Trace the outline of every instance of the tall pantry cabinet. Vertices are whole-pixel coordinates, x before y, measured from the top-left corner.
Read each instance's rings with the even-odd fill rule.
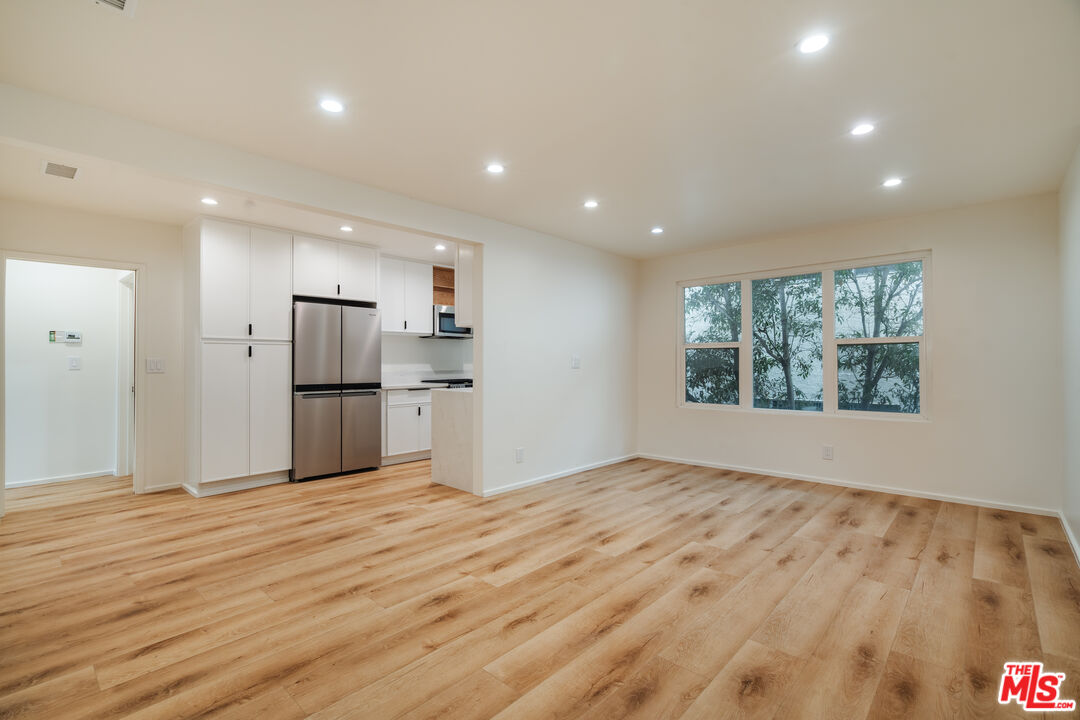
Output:
[[[184,230],[186,367],[187,469],[185,485],[197,496],[286,480],[291,466],[292,329],[293,239],[290,233],[217,220],[199,219]]]

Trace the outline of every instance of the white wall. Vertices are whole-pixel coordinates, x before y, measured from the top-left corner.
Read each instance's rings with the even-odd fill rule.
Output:
[[[148,490],[179,485],[183,471],[183,362],[181,350],[182,312],[182,271],[179,227],[93,214],[56,207],[26,203],[0,198],[0,249],[143,265],[146,270],[139,276],[138,301],[138,331],[142,336],[144,356],[164,359],[166,370],[164,374],[146,375],[142,356],[137,362],[137,381],[146,402],[146,436],[142,441],[144,480]]]
[[[119,279],[128,272],[111,269],[8,260],[5,287],[5,327],[6,422],[5,485],[9,486],[115,473],[116,466]],[[49,343],[49,330],[76,330],[82,333],[81,344]],[[82,369],[69,370],[68,358],[79,357]]]
[[[382,355],[383,375],[408,374],[421,374],[425,372],[472,372],[473,352],[473,340],[422,338],[417,336],[382,334]]]
[[[645,454],[931,494],[1052,510],[1060,509],[1063,495],[1062,360],[1057,197],[1046,195],[905,218],[792,234],[745,245],[641,262],[638,334],[638,450]],[[929,421],[710,410],[676,407],[676,283],[681,280],[806,265],[926,249],[932,250],[931,295],[927,313],[931,376]],[[821,460],[822,444],[834,445],[834,461]]]
[[[483,425],[484,489],[486,493],[634,454],[635,403],[634,392],[635,341],[634,315],[636,270],[634,261],[553,238],[541,243],[509,238],[483,248],[483,336]],[[515,464],[514,449],[525,447],[525,463]],[[581,369],[569,368],[572,354],[581,357]]]
[[[1075,538],[1080,538],[1080,147],[1078,147],[1060,194],[1061,220],[1061,278],[1063,293],[1064,368],[1065,388],[1065,485],[1064,512]]]

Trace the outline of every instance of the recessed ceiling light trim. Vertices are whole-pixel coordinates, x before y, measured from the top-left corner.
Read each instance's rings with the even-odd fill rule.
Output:
[[[871,133],[875,130],[875,126],[873,123],[864,122],[854,125],[849,133],[854,136],[862,136]]]
[[[588,199],[583,203],[583,207],[587,209],[594,209],[598,207],[598,201],[592,199]]]
[[[882,186],[886,188],[892,188],[900,186],[903,182],[903,178],[896,176],[885,179],[882,183]]]
[[[327,112],[337,114],[343,112],[344,106],[341,101],[331,98],[323,98],[319,104],[322,109]]]
[[[441,252],[446,250],[446,246],[442,244],[438,244],[434,246],[434,250]]]
[[[486,165],[486,171],[491,174],[501,174],[505,172],[505,167],[502,163],[496,162],[491,162]]]
[[[207,196],[202,198],[201,201],[204,204],[210,206],[215,206],[219,204],[217,200],[211,197]]]
[[[650,232],[655,235],[659,235],[664,233],[664,228],[660,226],[656,226],[652,228]]]
[[[340,227],[340,231],[348,233],[353,231],[352,227],[347,225],[343,225]]]

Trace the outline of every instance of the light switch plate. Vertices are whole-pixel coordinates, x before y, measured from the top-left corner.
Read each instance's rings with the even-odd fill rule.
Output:
[[[67,358],[68,362],[68,370],[81,370],[81,357],[77,356],[70,356]]]
[[[570,361],[570,369],[581,369],[581,360],[580,356],[572,355]]]
[[[833,458],[833,446],[829,445],[822,445],[822,459],[831,461]]]
[[[146,358],[146,373],[151,374],[163,374],[165,370],[164,360],[159,358]]]

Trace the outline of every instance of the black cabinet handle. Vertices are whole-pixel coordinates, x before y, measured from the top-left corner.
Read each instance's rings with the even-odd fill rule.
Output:
[[[340,295],[341,293],[340,284],[337,284],[337,294]]]
[[[408,330],[407,329],[407,320],[405,320],[404,323],[404,329]]]
[[[249,322],[248,327],[248,333],[250,337],[253,333],[253,324]]]
[[[422,415],[421,414],[421,408],[419,405],[417,409],[418,411],[418,416]]]
[[[249,358],[252,357],[252,346],[249,345],[248,348],[248,356]]]

